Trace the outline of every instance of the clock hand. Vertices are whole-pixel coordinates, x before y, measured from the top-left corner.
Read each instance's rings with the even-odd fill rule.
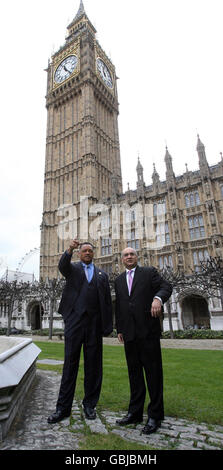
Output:
[[[63,67],[66,72],[70,73],[72,72],[68,69],[67,69],[65,65]]]

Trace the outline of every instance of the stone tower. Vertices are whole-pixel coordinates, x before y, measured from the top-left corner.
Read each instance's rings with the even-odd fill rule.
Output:
[[[47,119],[46,153],[45,162],[43,215],[41,233],[40,276],[45,279],[57,277],[58,273],[57,267],[59,258],[67,245],[67,240],[74,236],[85,239],[88,234],[82,236],[80,226],[81,202],[86,200],[89,208],[95,203],[108,199],[112,193],[112,188],[114,177],[116,182],[116,189],[117,193],[122,193],[122,186],[118,124],[118,103],[115,67],[107,56],[96,39],[96,31],[86,14],[84,6],[81,0],[78,12],[67,28],[67,34],[64,45],[54,54],[49,62],[47,70],[47,93],[46,97]]]

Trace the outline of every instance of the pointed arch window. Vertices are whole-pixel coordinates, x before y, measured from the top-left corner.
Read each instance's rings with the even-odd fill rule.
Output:
[[[200,200],[199,193],[197,190],[195,191],[185,193],[185,201],[186,207],[194,207],[200,205]]]
[[[189,217],[188,220],[188,225],[190,237],[191,241],[192,240],[205,237],[205,231],[203,217],[202,215],[196,215],[198,216]]]

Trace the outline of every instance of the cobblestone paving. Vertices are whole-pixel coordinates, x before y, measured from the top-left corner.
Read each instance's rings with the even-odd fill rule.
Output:
[[[92,433],[97,433],[106,434],[113,433],[126,440],[139,443],[143,445],[148,445],[155,449],[168,450],[172,449],[179,450],[223,450],[223,426],[209,426],[204,423],[198,424],[182,419],[175,419],[170,417],[166,417],[161,427],[155,434],[148,436],[141,435],[143,424],[125,427],[121,427],[116,424],[116,419],[125,414],[106,411],[97,414],[97,419],[93,421],[85,420],[81,404],[74,400],[71,419],[67,418],[61,422],[53,425],[47,424],[47,417],[54,411],[58,393],[61,378],[59,374],[51,371],[37,370],[36,380],[27,397],[26,407],[20,417],[13,425],[8,435],[0,445],[0,450],[78,450],[80,443],[83,438],[87,426]]]

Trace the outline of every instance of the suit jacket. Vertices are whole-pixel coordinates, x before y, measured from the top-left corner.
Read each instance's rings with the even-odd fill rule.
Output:
[[[75,304],[78,298],[84,280],[86,279],[84,269],[81,262],[75,263],[71,262],[71,257],[73,256],[65,252],[60,259],[58,267],[61,273],[66,279],[66,284],[63,291],[58,311],[63,317],[66,323],[74,321],[74,316],[79,313],[75,310]],[[112,305],[110,289],[107,274],[94,266],[96,282],[98,292],[102,329],[102,334],[106,336],[110,334],[113,330],[112,317]]]
[[[133,340],[136,336],[138,338],[153,337],[159,337],[161,333],[160,319],[152,317],[151,312],[151,306],[154,296],[159,296],[164,303],[168,300],[172,292],[172,287],[170,283],[162,278],[154,267],[141,267],[137,266],[135,272],[130,297],[126,280],[126,271],[124,272],[116,278],[115,283],[116,302],[115,311],[117,333],[122,333],[125,341]]]

